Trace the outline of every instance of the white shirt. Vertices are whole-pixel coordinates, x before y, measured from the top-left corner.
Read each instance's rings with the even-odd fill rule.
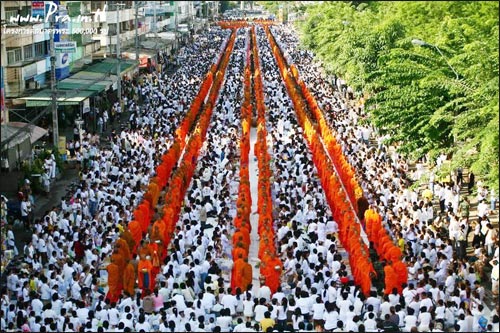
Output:
[[[265,298],[269,303],[271,296],[271,291],[269,287],[264,285],[262,285],[259,289],[257,295],[258,298]],[[260,320],[256,320],[259,321],[260,323]]]
[[[405,327],[407,331],[410,331],[411,328],[417,326],[417,317],[414,315],[407,315],[404,320],[405,324]]]
[[[265,312],[269,310],[268,309],[267,306],[258,304],[255,308],[254,310],[255,314],[254,320],[258,322],[265,318],[264,315]]]
[[[426,328],[428,328],[432,318],[430,313],[428,312],[421,312],[418,316],[419,327]]]
[[[339,315],[337,311],[332,311],[330,312],[325,312],[324,315],[323,320],[325,320],[324,328],[328,330],[330,330],[336,328],[337,326],[338,317]]]
[[[325,312],[325,305],[322,303],[316,303],[312,305],[313,317],[314,320],[322,320]]]
[[[225,308],[229,308],[232,316],[236,314],[236,307],[238,303],[236,296],[229,294],[227,294],[222,297],[221,303],[224,307]]]

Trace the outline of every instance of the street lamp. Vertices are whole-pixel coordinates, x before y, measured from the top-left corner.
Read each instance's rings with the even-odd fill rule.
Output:
[[[77,126],[79,133],[79,137],[80,149],[82,149],[82,126],[84,123],[84,121],[79,116],[75,121],[75,123]]]
[[[436,45],[428,43],[419,39],[412,39],[412,44],[418,46],[429,46],[434,47],[445,61],[448,66],[452,71],[455,75],[457,80],[461,79],[460,78],[459,75],[455,69],[454,68],[448,61],[447,59],[442,52]]]
[[[121,60],[120,27],[120,10],[122,6],[127,6],[123,3],[115,3],[114,5],[117,11],[116,19],[117,19],[116,37],[117,37],[116,49],[117,61],[117,77],[118,75],[117,84],[117,99],[121,106],[122,101],[121,80]]]

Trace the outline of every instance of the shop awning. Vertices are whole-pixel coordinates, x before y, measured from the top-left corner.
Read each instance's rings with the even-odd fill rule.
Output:
[[[77,105],[81,102],[95,93],[94,91],[82,90],[78,91],[68,90],[59,90],[58,93],[59,95],[57,99],[58,105],[62,106],[67,105]],[[31,96],[27,97],[19,98],[26,101],[26,107],[40,107],[49,106],[52,100],[51,93],[51,89],[45,89]]]
[[[35,142],[47,134],[47,130],[43,128],[30,124],[22,122],[9,122],[1,125],[1,139],[2,143],[9,142],[6,146],[2,145],[2,150],[14,147],[18,144],[22,143],[28,137],[30,138],[30,142],[33,143]]]
[[[103,91],[109,88],[113,84],[112,80],[108,78],[108,80],[103,79],[97,82],[91,79],[80,79],[71,77],[62,81],[57,84],[58,89],[67,90],[86,90],[90,91],[99,92]]]
[[[118,78],[116,74],[117,67],[117,63],[116,59],[107,59],[103,61],[90,66],[83,71],[78,72],[71,76],[57,83],[58,95],[58,105],[77,105],[89,97],[108,89],[116,83]],[[19,98],[26,101],[26,107],[42,107],[50,105],[51,101],[51,93],[50,89],[45,89],[31,96]],[[121,59],[120,71],[122,75],[126,74],[137,66],[137,62],[133,60],[129,60]]]
[[[105,73],[116,74],[116,70],[117,64],[116,59],[107,59],[99,63],[93,65],[85,69],[85,71],[97,73]],[[122,75],[129,71],[132,68],[138,64],[134,61],[121,59],[120,70]]]

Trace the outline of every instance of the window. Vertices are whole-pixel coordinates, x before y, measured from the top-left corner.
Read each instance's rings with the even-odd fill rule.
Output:
[[[41,42],[35,43],[35,57],[43,56],[46,55],[46,45],[45,41],[43,41]]]
[[[22,59],[22,55],[21,48],[16,48],[7,51],[7,56],[8,64],[13,64],[21,61]]]
[[[24,46],[24,59],[25,61],[30,59],[33,58],[34,54],[33,53],[33,46],[31,45],[28,45]]]
[[[17,14],[18,16],[19,11],[17,7],[6,7],[5,10],[5,19],[7,23],[10,23],[11,17],[12,17],[16,18],[15,22],[13,23],[17,23]]]
[[[110,23],[112,24],[108,24],[108,28],[109,28],[108,32],[108,36],[113,36],[117,34],[117,24],[115,23]]]

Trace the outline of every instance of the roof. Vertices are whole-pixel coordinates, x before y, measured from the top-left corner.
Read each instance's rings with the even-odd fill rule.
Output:
[[[101,73],[116,73],[116,69],[117,65],[116,59],[107,59],[101,62],[100,62],[88,67],[86,71],[90,72]],[[136,65],[136,61],[125,60],[121,59],[120,69],[122,74],[128,70],[132,67]]]
[[[48,131],[41,127],[26,123],[22,122],[9,122],[1,125],[1,139],[2,143],[6,142],[7,140],[11,141],[4,147],[2,144],[2,150],[12,148],[21,143],[29,137],[32,144],[47,134]],[[21,131],[24,133],[17,133]]]
[[[89,79],[80,79],[71,77],[62,81],[57,84],[58,89],[65,90],[76,90],[85,87],[85,90],[90,91],[100,92],[109,88],[113,83],[112,79],[106,80],[103,79],[102,81],[95,82],[95,80]]]
[[[83,90],[78,91],[66,90],[59,90],[58,93],[59,95],[57,99],[58,105],[77,105],[88,97],[93,95],[95,91]],[[27,97],[19,98],[26,101],[26,107],[49,106],[52,100],[51,89],[44,89],[31,96]]]
[[[84,100],[93,95],[107,89],[117,81],[118,76],[116,75],[117,65],[116,59],[108,59],[90,66],[86,69],[75,74],[57,83],[58,95],[58,105],[77,105]],[[26,101],[26,107],[31,107],[48,106],[51,102],[51,89],[45,89],[31,96],[20,98]],[[133,60],[127,60],[121,59],[120,71],[122,75],[138,64]]]

